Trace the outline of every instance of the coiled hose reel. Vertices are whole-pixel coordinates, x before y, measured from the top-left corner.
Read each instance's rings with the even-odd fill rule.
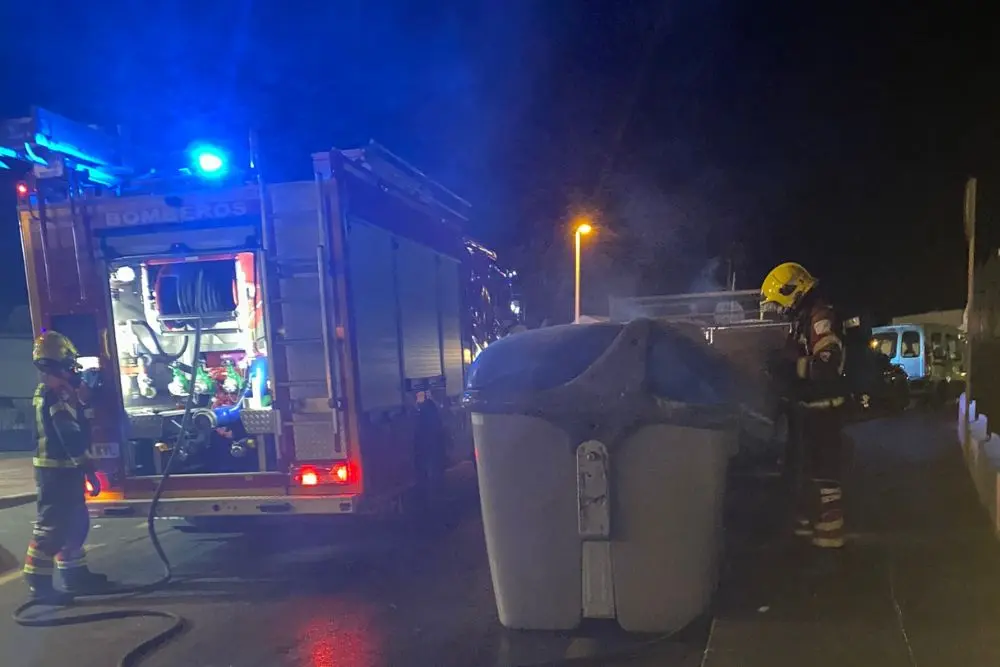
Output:
[[[213,261],[211,262],[179,263],[166,265],[161,268],[154,283],[154,293],[162,321],[169,329],[182,329],[188,326],[193,316],[209,316],[201,318],[203,328],[209,328],[232,318],[232,313],[237,310],[238,298],[232,262]],[[178,320],[169,319],[170,315],[180,316]]]

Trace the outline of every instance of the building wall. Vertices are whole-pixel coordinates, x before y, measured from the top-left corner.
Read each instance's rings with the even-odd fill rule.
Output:
[[[892,318],[892,324],[937,324],[964,328],[964,310],[960,309],[936,311],[926,313],[907,315]]]
[[[31,361],[32,338],[30,332],[25,335],[0,334],[0,451],[28,451],[34,447],[34,421],[32,413],[31,398],[38,381],[38,374]]]

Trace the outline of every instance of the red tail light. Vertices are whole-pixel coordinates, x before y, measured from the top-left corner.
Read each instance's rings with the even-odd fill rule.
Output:
[[[298,477],[299,483],[303,486],[314,486],[318,485],[319,477],[317,473],[314,469],[309,468],[301,470]]]
[[[293,482],[296,486],[309,487],[331,484],[343,485],[355,482],[353,471],[349,462],[338,462],[329,466],[313,465],[304,465],[293,469]]]
[[[28,186],[24,183],[18,183],[16,186],[16,191],[18,196],[22,197],[26,196],[29,192]]]
[[[336,463],[331,469],[331,474],[335,483],[344,484],[351,482],[351,472],[349,464],[345,463]]]

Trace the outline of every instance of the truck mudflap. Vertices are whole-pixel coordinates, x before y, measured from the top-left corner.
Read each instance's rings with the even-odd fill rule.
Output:
[[[170,498],[163,498],[159,501],[157,515],[161,518],[182,518],[211,516],[232,517],[291,515],[336,515],[353,514],[358,511],[358,494],[343,494],[339,495],[279,496],[233,496]],[[144,518],[149,514],[151,498],[134,499],[98,498],[87,501],[90,515],[95,518]]]

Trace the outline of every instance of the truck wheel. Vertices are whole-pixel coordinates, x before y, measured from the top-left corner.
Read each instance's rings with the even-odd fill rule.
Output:
[[[440,457],[436,456],[418,466],[414,487],[418,503],[423,505],[422,509],[429,510],[435,506],[440,495],[440,490],[446,467]]]
[[[415,478],[413,488],[404,500],[404,513],[407,505],[411,511],[429,519],[440,510],[441,487],[447,466],[447,439],[449,435],[443,422],[438,416],[421,423],[415,435],[414,449],[415,453]]]

